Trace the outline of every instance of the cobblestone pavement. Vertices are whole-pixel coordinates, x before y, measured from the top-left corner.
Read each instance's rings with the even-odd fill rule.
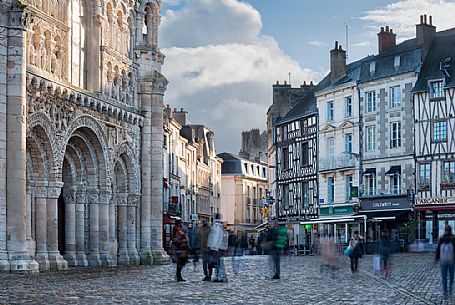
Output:
[[[439,268],[435,265],[431,254],[398,254],[392,257],[392,274],[386,280],[372,270],[373,256],[365,256],[360,261],[360,271],[357,276],[352,277],[349,270],[348,259],[343,256],[340,268],[333,277],[320,271],[320,260],[316,257],[286,256],[282,258],[282,277],[279,281],[270,279],[272,274],[267,256],[251,256],[237,257],[234,263],[230,257],[225,259],[229,279],[228,283],[202,282],[202,269],[200,263],[194,271],[192,263],[185,266],[183,275],[187,282],[178,284],[174,279],[175,265],[122,267],[98,269],[74,269],[64,272],[47,272],[34,275],[0,274],[0,304],[443,304],[440,291]]]

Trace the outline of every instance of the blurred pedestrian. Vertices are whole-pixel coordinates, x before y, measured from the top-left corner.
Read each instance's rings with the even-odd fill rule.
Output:
[[[352,235],[351,240],[350,238],[348,249],[349,247],[349,253],[351,270],[352,274],[354,274],[358,272],[358,264],[359,258],[363,257],[362,256],[361,241],[359,235],[359,231],[355,230]]]
[[[332,278],[335,278],[335,274],[339,267],[339,260],[336,245],[332,237],[330,237],[320,239],[320,251],[322,262],[320,268],[321,273],[325,272],[330,273]]]
[[[390,242],[389,235],[387,230],[386,230],[381,233],[381,237],[379,245],[379,252],[381,263],[381,272],[386,278],[389,274],[389,265],[390,251],[391,253],[390,246]]]
[[[211,231],[211,227],[208,223],[207,219],[202,219],[202,225],[199,231],[199,247],[202,257],[203,268],[204,276],[203,281],[210,281],[212,276],[212,272],[213,268],[211,250],[208,245],[208,239]]]
[[[248,245],[249,255],[254,255],[255,253],[255,239],[254,235],[251,235],[249,241],[248,240]]]
[[[175,226],[174,226],[172,243],[173,251],[173,262],[177,264],[176,271],[176,276],[177,282],[182,282],[186,281],[182,278],[182,270],[188,260],[188,252],[189,248],[188,244],[189,240],[187,235],[183,229],[183,226],[181,220],[176,220]]]
[[[215,263],[215,278],[212,282],[228,282],[226,271],[222,257],[224,253],[228,250],[228,232],[224,228],[221,218],[220,214],[216,214],[214,223],[208,239],[208,245],[212,251],[212,257]]]
[[[435,259],[440,262],[441,275],[442,279],[442,287],[445,301],[446,299],[451,298],[454,278],[455,250],[455,239],[452,230],[451,226],[447,225],[445,229],[444,235],[440,239],[436,251],[436,255]],[[447,276],[449,276],[449,290],[447,283]]]
[[[190,223],[188,227],[188,234],[189,242],[190,254],[193,258],[193,267],[195,271],[197,263],[199,260],[199,240],[198,242],[199,235],[198,231],[199,231],[198,227],[196,224]]]
[[[274,275],[271,279],[280,279],[280,255],[286,246],[287,242],[288,236],[287,228],[283,226],[279,226],[275,223],[272,223],[267,234],[266,238],[267,244],[270,243],[270,249],[269,254],[271,255],[273,266]],[[265,248],[269,248],[266,245]]]

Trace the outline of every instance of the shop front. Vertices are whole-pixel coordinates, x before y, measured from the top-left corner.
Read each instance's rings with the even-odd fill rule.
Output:
[[[417,212],[417,239],[425,242],[429,244],[437,244],[439,238],[443,235],[445,226],[450,225],[454,230],[455,226],[455,197],[434,197],[422,199],[422,198],[416,199],[415,208]]]
[[[360,215],[367,215],[366,246],[366,253],[372,253],[376,252],[381,236],[381,232],[387,231],[390,238],[392,252],[405,251],[406,245],[413,241],[413,234],[412,225],[413,213],[412,200],[406,195],[380,195],[382,196],[366,197],[361,198],[360,209]]]

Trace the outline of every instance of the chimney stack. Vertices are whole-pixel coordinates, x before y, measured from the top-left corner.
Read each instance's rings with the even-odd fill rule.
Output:
[[[396,34],[394,34],[392,29],[390,28],[389,30],[389,26],[386,26],[384,31],[384,27],[381,27],[381,28],[380,32],[376,35],[378,35],[378,52],[381,53],[386,50],[396,45]]]
[[[334,49],[330,51],[331,75],[331,81],[332,83],[337,81],[338,80],[342,77],[346,75],[346,51],[342,49],[342,45],[338,45],[338,41],[335,41],[335,47]]]
[[[420,24],[416,24],[416,38],[417,46],[422,48],[422,60],[424,60],[431,46],[433,39],[436,35],[436,28],[432,23],[432,16],[429,16],[429,23],[427,23],[427,15],[421,15],[420,18]]]
[[[173,115],[174,119],[181,125],[184,126],[189,125],[188,112],[183,109],[185,108],[180,108],[182,109],[178,110],[175,108],[174,107]]]

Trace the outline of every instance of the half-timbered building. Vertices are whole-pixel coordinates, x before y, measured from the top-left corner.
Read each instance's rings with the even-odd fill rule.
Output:
[[[303,234],[299,234],[300,221],[308,220],[317,218],[318,214],[318,192],[317,161],[317,139],[318,117],[314,92],[314,87],[310,85],[302,86],[305,91],[300,100],[283,118],[277,120],[275,127],[277,155],[276,153],[277,175],[277,203],[279,207],[279,220],[294,224],[294,234],[301,243]]]
[[[437,242],[438,237],[442,235],[445,225],[455,226],[455,61],[455,29],[438,32],[432,26],[427,29],[432,46],[426,50],[428,53],[413,91],[415,134],[414,139],[415,143],[416,181],[417,191],[415,205],[418,217],[417,238],[427,240],[430,244]]]

